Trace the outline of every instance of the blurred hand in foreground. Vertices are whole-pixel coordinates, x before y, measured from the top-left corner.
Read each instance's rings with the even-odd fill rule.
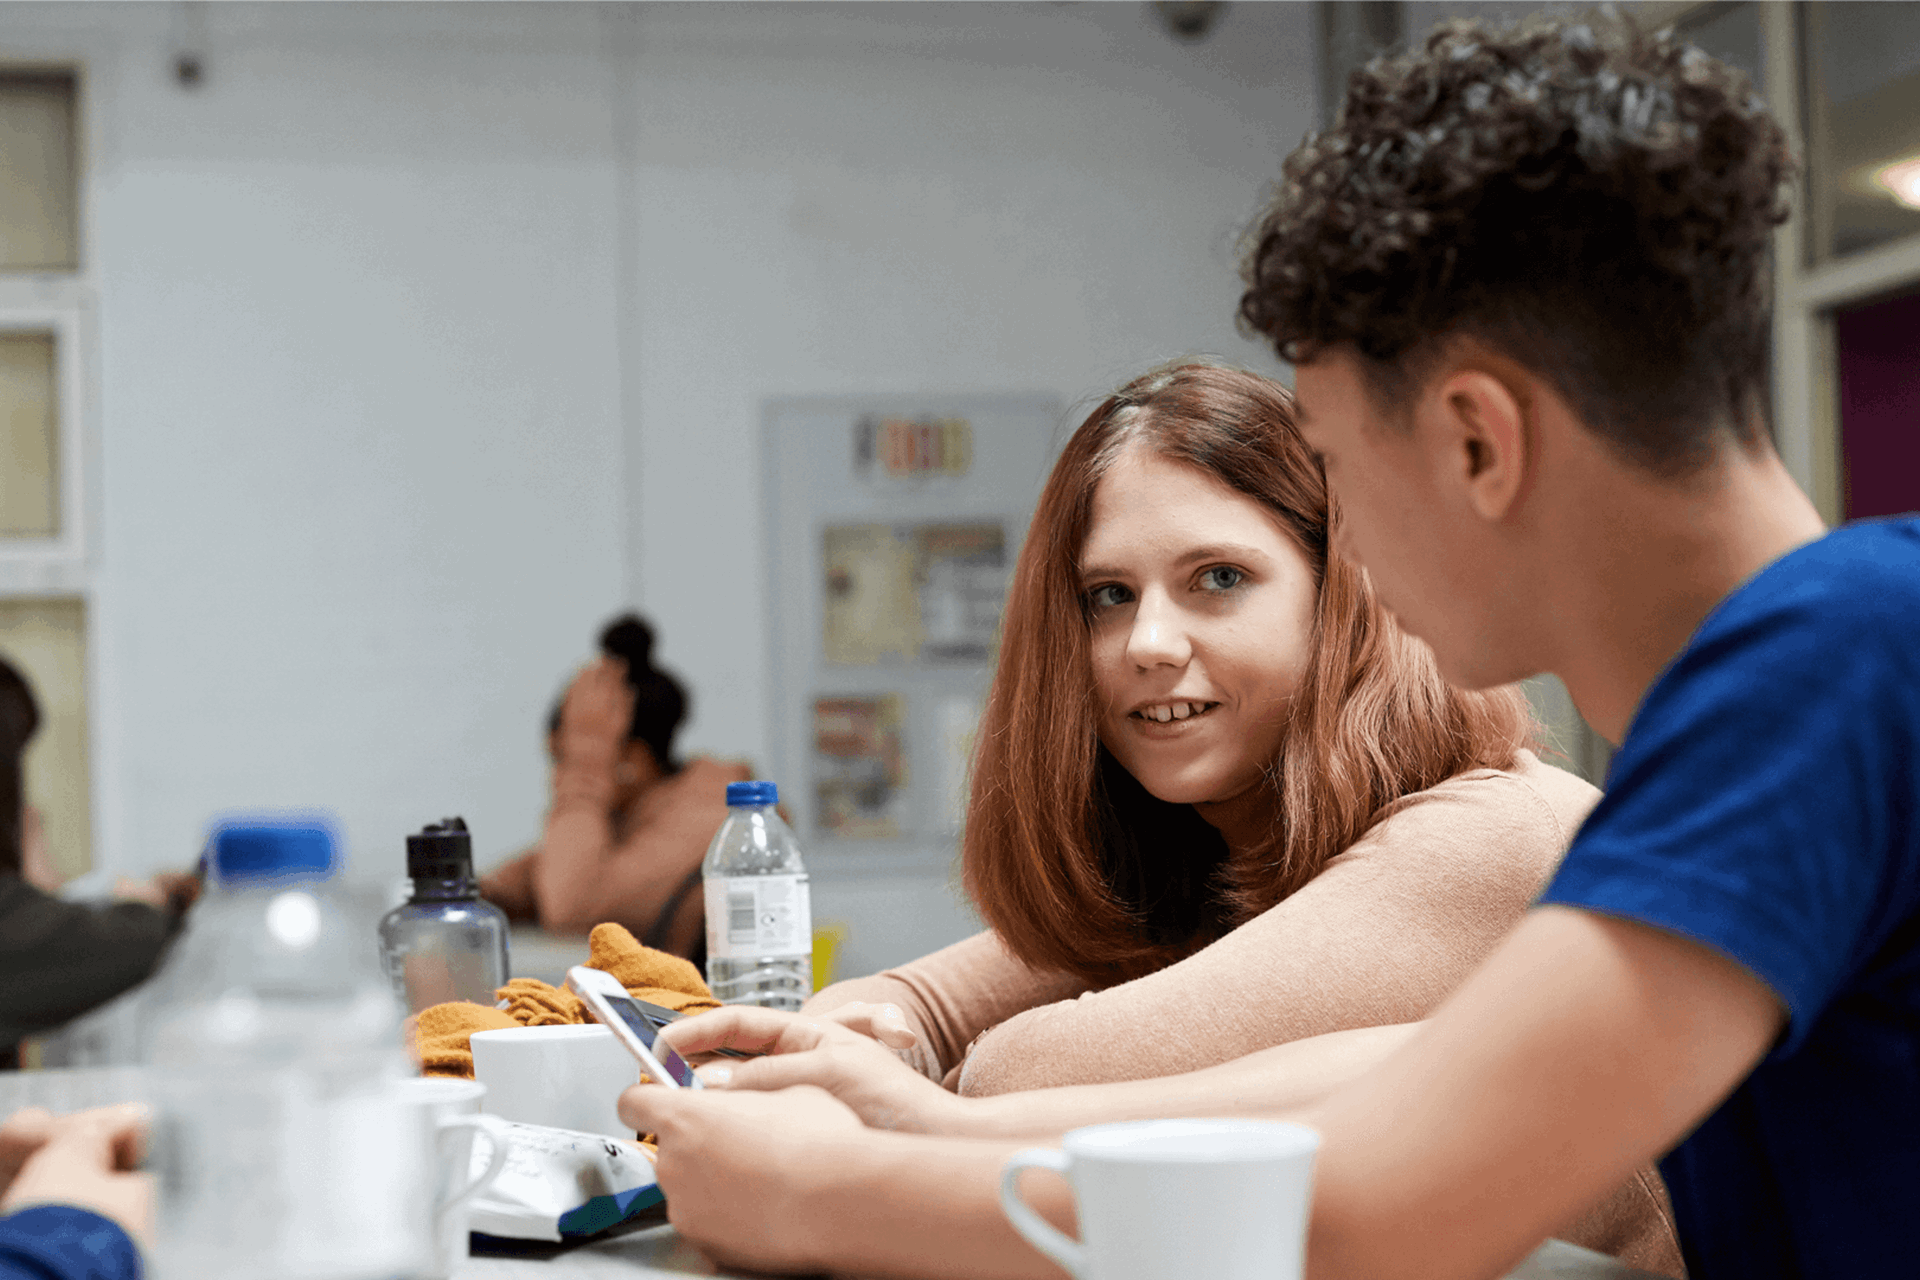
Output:
[[[814,1239],[823,1222],[809,1207],[811,1195],[844,1164],[836,1155],[870,1136],[854,1113],[817,1088],[796,1088],[770,1093],[726,1093],[638,1084],[622,1093],[618,1109],[622,1121],[639,1132],[654,1134],[659,1144],[656,1171],[671,1222],[682,1235],[722,1264],[780,1273],[825,1271],[825,1260]]]
[[[66,1205],[90,1210],[117,1223],[143,1247],[151,1240],[153,1192],[151,1175],[134,1171],[142,1154],[148,1116],[145,1106],[124,1103],[56,1118],[38,1107],[17,1112],[0,1127],[0,1215],[40,1204]]]
[[[772,1091],[810,1084],[825,1091],[873,1128],[935,1134],[963,1132],[964,1101],[903,1063],[868,1027],[891,1032],[898,1012],[883,1025],[859,1021],[871,1014],[850,1014],[847,1021],[809,1017],[750,1006],[730,1006],[675,1022],[662,1030],[660,1037],[685,1057],[727,1048],[768,1055],[743,1061],[712,1062],[698,1069],[709,1089]],[[869,1011],[888,1006],[862,1006]]]

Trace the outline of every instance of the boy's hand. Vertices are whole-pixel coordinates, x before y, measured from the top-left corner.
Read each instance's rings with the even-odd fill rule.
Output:
[[[721,1262],[769,1271],[822,1271],[826,1260],[811,1242],[816,1228],[826,1225],[809,1206],[809,1195],[822,1180],[831,1183],[843,1165],[836,1153],[860,1145],[870,1135],[851,1111],[817,1088],[796,1088],[774,1093],[719,1093],[639,1084],[624,1091],[618,1104],[621,1120],[639,1132],[654,1133],[659,1145],[656,1172],[672,1224],[691,1242]]]

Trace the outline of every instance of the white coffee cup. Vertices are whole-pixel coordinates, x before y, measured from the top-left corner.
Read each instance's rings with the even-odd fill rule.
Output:
[[[1007,1160],[1001,1179],[1001,1205],[1014,1227],[1035,1247],[1080,1280],[1162,1280],[1186,1275],[1216,1280],[1301,1280],[1317,1132],[1300,1125],[1276,1122],[1195,1119],[1139,1121],[1086,1127],[1066,1133],[1060,1149],[1024,1149]],[[1018,1194],[1017,1179],[1023,1168],[1053,1169],[1066,1176],[1074,1191],[1081,1237],[1077,1242],[1041,1218]]]
[[[435,1130],[433,1224],[433,1257],[431,1270],[420,1273],[421,1280],[445,1280],[468,1255],[468,1204],[497,1178],[506,1165],[511,1148],[501,1126],[478,1112],[487,1086],[473,1080],[424,1076],[397,1081],[393,1087],[403,1102],[426,1111]],[[489,1144],[484,1164],[476,1175],[474,1153],[476,1133],[484,1135]]]
[[[482,1110],[510,1121],[561,1128],[631,1139],[634,1131],[620,1122],[616,1108],[620,1093],[640,1081],[640,1064],[606,1027],[595,1024],[524,1027],[476,1032],[470,1037],[476,1078],[488,1087]]]

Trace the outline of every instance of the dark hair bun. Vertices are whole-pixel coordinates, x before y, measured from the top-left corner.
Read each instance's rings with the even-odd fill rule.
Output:
[[[607,625],[602,632],[599,641],[602,651],[609,656],[624,659],[635,677],[650,668],[654,634],[650,626],[636,614],[630,613],[620,616]]]
[[[673,676],[652,666],[651,655],[655,637],[652,627],[638,615],[630,612],[613,619],[601,632],[599,646],[605,655],[625,661],[626,681],[635,698],[629,738],[646,743],[664,769],[672,773],[679,767],[672,754],[672,739],[688,711],[688,698],[685,690]],[[557,731],[559,720],[559,703],[550,721],[550,732]]]

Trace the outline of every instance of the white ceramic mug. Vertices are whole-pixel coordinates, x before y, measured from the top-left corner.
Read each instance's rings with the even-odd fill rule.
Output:
[[[625,1139],[634,1138],[633,1130],[620,1122],[616,1108],[620,1093],[640,1081],[640,1064],[606,1027],[596,1024],[572,1024],[480,1031],[470,1036],[476,1079],[488,1087],[482,1110],[510,1121],[602,1134]]]
[[[421,1076],[395,1082],[395,1090],[404,1102],[428,1112],[435,1131],[433,1230],[433,1257],[431,1269],[421,1273],[421,1280],[445,1280],[468,1255],[468,1210],[470,1202],[499,1176],[506,1166],[511,1147],[502,1127],[480,1114],[481,1101],[488,1089],[475,1080]],[[485,1163],[475,1173],[475,1133],[484,1135],[488,1143]]]
[[[1004,1212],[1023,1237],[1079,1280],[1162,1280],[1190,1276],[1218,1280],[1301,1280],[1316,1132],[1294,1123],[1197,1119],[1128,1122],[1075,1129],[1064,1136],[1061,1149],[1027,1149],[1013,1155],[1002,1170],[1001,1199]],[[1066,1176],[1075,1194],[1081,1240],[1075,1241],[1041,1218],[1018,1194],[1017,1179],[1024,1168],[1052,1169]]]

